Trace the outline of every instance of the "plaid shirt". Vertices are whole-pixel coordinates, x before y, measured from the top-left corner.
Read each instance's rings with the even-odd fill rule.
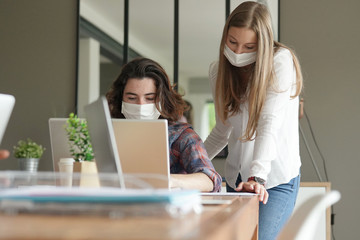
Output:
[[[213,192],[219,192],[221,188],[222,177],[216,172],[213,165],[209,159],[203,143],[201,139],[192,128],[190,124],[175,122],[177,123],[169,123],[168,129],[169,137],[170,163],[170,173],[179,173],[181,174],[201,172],[205,174],[213,181],[214,185]]]

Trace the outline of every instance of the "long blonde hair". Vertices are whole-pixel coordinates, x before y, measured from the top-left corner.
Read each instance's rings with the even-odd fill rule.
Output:
[[[215,94],[215,104],[220,120],[224,122],[233,115],[241,111],[240,106],[248,100],[248,107],[249,117],[245,133],[240,139],[244,141],[251,141],[256,131],[260,114],[265,102],[267,89],[274,85],[275,76],[273,64],[274,53],[281,48],[285,48],[291,51],[296,72],[296,93],[290,98],[295,98],[300,94],[302,87],[302,75],[300,66],[297,58],[291,49],[278,42],[274,41],[270,14],[266,6],[262,4],[254,2],[244,2],[235,9],[228,18],[225,24],[220,46],[219,61]],[[224,55],[224,48],[228,33],[230,27],[248,28],[252,30],[256,33],[258,42],[257,55],[253,72],[248,80],[244,79],[240,79],[239,73],[240,69],[231,65]]]

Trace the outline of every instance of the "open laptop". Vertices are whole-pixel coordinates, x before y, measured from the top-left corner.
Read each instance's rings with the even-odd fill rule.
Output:
[[[84,109],[85,111],[88,127],[92,145],[94,152],[95,159],[99,173],[117,173],[119,177],[119,183],[121,188],[125,188],[125,182],[121,164],[120,163],[118,151],[113,128],[111,120],[111,117],[107,101],[103,96],[97,100],[90,104],[86,105]]]
[[[119,173],[120,185],[124,188],[125,184],[123,172],[127,174],[127,187],[132,188],[146,187],[163,188],[169,188],[170,184],[169,156],[168,143],[168,129],[166,120],[140,120],[112,119],[111,118],[106,98],[102,97],[85,107],[85,112],[92,144],[99,173]],[[66,123],[67,118],[50,118],[49,123],[53,160],[54,170],[58,171],[58,162],[60,158],[67,157],[71,157],[66,134],[64,127]]]
[[[61,158],[72,158],[68,141],[67,133],[65,129],[67,122],[68,118],[49,118],[49,126],[51,147],[53,164],[53,168],[55,172],[59,172],[59,168],[58,163]],[[115,157],[110,156],[112,151],[113,151],[111,143],[107,143],[101,139],[101,143],[100,147],[101,149],[94,149],[95,156],[95,160],[97,164],[98,172],[101,173],[114,173],[118,174],[118,169]],[[107,131],[105,124],[101,124],[99,128],[102,132],[101,135],[105,135]],[[95,142],[96,148],[98,148],[99,144],[96,139],[90,141]],[[123,180],[119,180],[120,187],[124,186]],[[118,156],[117,151],[114,155]],[[123,179],[122,173],[120,178]],[[105,161],[101,160],[104,157]],[[116,147],[116,144],[113,145]],[[90,131],[90,135],[92,134]]]
[[[123,172],[135,176],[149,184],[151,187],[158,188],[170,188],[169,150],[168,137],[168,127],[167,120],[144,120],[122,119],[112,119],[112,122],[121,164]]]
[[[0,94],[0,145],[3,137],[9,120],[15,103],[15,97],[11,95],[5,94]]]
[[[68,142],[67,134],[65,129],[67,118],[50,118],[48,124],[49,122],[49,126],[50,138],[52,155],[54,172],[58,172],[59,170],[58,163],[61,158],[72,158],[69,145]]]

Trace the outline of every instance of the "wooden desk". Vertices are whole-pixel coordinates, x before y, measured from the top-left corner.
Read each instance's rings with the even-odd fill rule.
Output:
[[[162,217],[128,217],[120,219],[111,219],[104,217],[70,216],[34,215],[21,214],[16,216],[4,215],[0,215],[0,239],[34,239],[38,240],[45,239],[153,239],[229,239],[254,240],[258,239],[258,196],[202,196],[206,199],[212,198],[223,199],[230,199],[232,203],[221,205],[205,205],[202,214],[189,214],[183,217],[178,218]]]

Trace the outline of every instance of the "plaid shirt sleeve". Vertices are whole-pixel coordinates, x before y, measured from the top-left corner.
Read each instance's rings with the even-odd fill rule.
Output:
[[[221,191],[221,184],[222,180],[221,176],[217,173],[213,165],[209,159],[203,143],[201,139],[195,132],[191,127],[187,127],[178,135],[176,140],[172,142],[170,158],[171,165],[177,165],[176,169],[171,166],[171,168],[173,173],[179,173],[183,172],[190,173],[194,173],[201,172],[205,174],[213,181],[214,185],[213,192],[217,192]]]

